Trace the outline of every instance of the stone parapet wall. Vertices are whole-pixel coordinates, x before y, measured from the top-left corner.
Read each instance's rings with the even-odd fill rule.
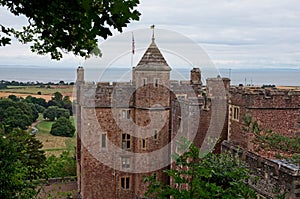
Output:
[[[300,171],[299,166],[289,164],[279,160],[273,160],[264,158],[257,154],[246,150],[238,146],[233,144],[232,142],[224,141],[222,144],[222,152],[231,152],[232,154],[237,156],[246,162],[252,172],[253,179],[249,181],[250,186],[254,188],[258,193],[266,197],[276,198],[280,195],[284,195],[285,193],[285,198],[292,199],[300,199]]]
[[[264,88],[245,88],[233,87],[230,89],[231,99],[232,103],[241,106],[251,109],[295,109],[299,108],[300,91],[296,90],[278,89],[274,88],[272,89],[268,88],[262,89]]]
[[[77,178],[75,177],[67,177],[63,178],[51,178],[45,181],[41,187],[40,188],[40,192],[37,198],[48,198],[50,195],[51,197],[52,198],[59,199],[63,199],[70,198],[77,199],[78,197]]]

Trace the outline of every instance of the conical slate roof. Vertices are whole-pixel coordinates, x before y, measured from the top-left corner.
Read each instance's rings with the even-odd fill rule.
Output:
[[[168,65],[166,61],[158,48],[154,41],[154,39],[152,39],[152,42],[144,54],[142,58],[135,69],[135,70],[140,71],[171,71],[171,69]]]

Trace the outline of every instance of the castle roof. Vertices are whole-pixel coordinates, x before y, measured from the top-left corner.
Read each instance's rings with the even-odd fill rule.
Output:
[[[140,71],[171,71],[171,69],[164,58],[159,49],[155,43],[154,39],[152,39],[152,42],[144,54],[142,58],[135,69],[135,70]]]

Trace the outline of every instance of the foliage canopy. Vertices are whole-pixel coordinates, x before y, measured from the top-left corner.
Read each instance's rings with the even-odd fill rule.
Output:
[[[70,120],[64,117],[59,117],[56,122],[53,124],[51,129],[50,134],[54,135],[59,136],[73,137],[75,132],[75,128]]]
[[[71,52],[77,55],[84,57],[88,56],[92,54],[101,55],[100,51],[97,46],[97,37],[101,37],[105,39],[112,34],[111,29],[115,29],[121,31],[130,21],[139,19],[140,13],[134,8],[139,4],[139,0],[65,0],[61,1],[45,0],[46,1],[18,0],[10,1],[4,0],[0,0],[0,5],[7,8],[13,14],[17,16],[24,15],[28,20],[28,24],[24,26],[22,30],[17,30],[14,28],[4,26],[0,24],[0,47],[9,44],[12,36],[17,38],[20,43],[31,43],[31,50],[39,54],[45,54],[50,53],[52,59],[58,59],[62,58],[62,51]]]
[[[157,180],[153,177],[148,177],[144,180],[149,183],[148,190],[146,194],[147,197],[155,197],[159,199],[166,199],[171,197],[175,199],[188,199],[201,198],[205,199],[216,198],[255,198],[255,194],[246,183],[249,178],[249,171],[244,163],[228,154],[217,154],[209,153],[203,157],[199,157],[199,149],[192,144],[189,148],[189,150],[182,155],[177,157],[176,163],[172,169],[164,171],[171,177],[171,185],[165,185]]]
[[[19,128],[25,130],[37,119],[38,115],[38,113],[36,107],[32,104],[21,101],[13,101],[10,99],[0,99],[0,125],[2,125],[3,126],[5,131],[8,132],[12,131],[13,128]]]
[[[37,140],[34,136],[20,130],[13,130],[12,132],[4,134],[3,132],[0,132],[0,190],[0,198],[6,199],[17,198],[27,199],[33,198],[39,193],[37,188],[40,183],[39,179],[45,178],[46,174],[44,168],[46,159],[43,151],[41,150],[42,146],[41,142]]]

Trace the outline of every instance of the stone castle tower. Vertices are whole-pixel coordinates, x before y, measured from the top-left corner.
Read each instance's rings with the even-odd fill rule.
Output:
[[[215,97],[210,88],[207,96],[203,94],[200,68],[192,68],[189,81],[178,81],[170,80],[170,73],[171,69],[157,46],[153,36],[152,41],[136,67],[132,67],[132,81],[126,82],[115,82],[111,84],[107,82],[89,83],[84,81],[84,69],[80,66],[77,71],[76,93],[77,135],[77,162],[78,184],[80,196],[85,199],[103,198],[112,199],[119,198],[123,199],[143,198],[148,186],[143,181],[144,176],[153,175],[160,181],[167,184],[171,183],[169,177],[162,171],[170,167],[171,156],[176,150],[175,140],[181,136],[193,138],[194,143],[200,147],[205,140],[207,132],[221,131],[221,137],[226,137],[227,131],[227,122],[219,125],[220,129],[209,127],[213,117],[220,112],[226,114],[226,96]],[[218,78],[209,81],[213,86],[224,85],[222,78]],[[223,105],[216,108],[210,108],[211,104],[216,102]],[[218,84],[220,79],[222,83]]]
[[[155,170],[155,164],[169,165],[169,149],[165,150],[157,155],[148,156],[146,155],[166,146],[170,139],[169,135],[170,97],[169,86],[171,69],[153,40],[140,61],[136,67],[132,69],[132,82],[116,83],[111,84],[102,82],[97,83],[97,85],[84,82],[84,70],[80,66],[77,71],[77,129],[78,133],[77,144],[77,152],[78,178],[79,190],[82,198],[143,198],[146,190],[146,186],[143,182],[144,175],[155,175],[158,179],[168,183],[168,179],[161,171],[167,167],[159,167]],[[167,162],[168,164],[163,164],[160,162]]]

